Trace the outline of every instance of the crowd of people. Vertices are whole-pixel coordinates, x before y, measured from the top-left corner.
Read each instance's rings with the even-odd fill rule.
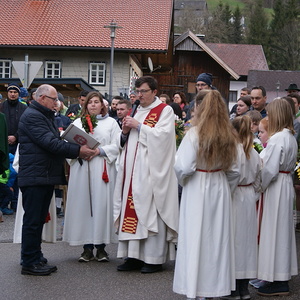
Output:
[[[62,195],[59,186],[69,184],[64,210],[63,240],[71,245],[82,245],[84,250],[77,261],[85,263],[94,260],[107,263],[110,258],[105,248],[107,244],[118,243],[117,257],[125,260],[116,270],[123,272],[137,270],[143,273],[155,273],[163,270],[163,264],[168,260],[175,260],[173,291],[192,299],[220,297],[227,300],[250,299],[249,283],[258,289],[258,294],[263,296],[288,295],[290,291],[288,281],[298,273],[293,212],[294,204],[300,209],[300,183],[294,172],[298,156],[298,146],[300,134],[299,90],[295,83],[286,88],[288,96],[274,99],[268,103],[265,87],[243,88],[235,106],[229,112],[226,101],[212,84],[212,73],[201,73],[196,80],[196,98],[189,104],[183,91],[174,92],[171,99],[167,94],[157,95],[158,83],[152,76],[143,76],[135,81],[135,87],[128,100],[118,96],[113,97],[110,107],[98,91],[81,91],[77,103],[65,108],[62,95],[52,86],[44,84],[33,90],[25,104],[21,94],[25,92],[15,83],[7,87],[8,99],[0,106],[1,137],[0,193],[2,214],[10,214],[22,205],[22,213],[16,222],[21,238],[21,274],[43,276],[57,271],[57,266],[48,264],[41,247],[44,224],[50,219],[49,207],[52,200],[56,204],[57,214],[61,214]],[[60,136],[71,124],[80,130],[73,142],[67,142]],[[185,123],[184,136],[177,150],[175,129],[176,119]],[[90,148],[84,141],[86,133],[97,142],[97,146]],[[66,182],[66,166],[69,176]]]

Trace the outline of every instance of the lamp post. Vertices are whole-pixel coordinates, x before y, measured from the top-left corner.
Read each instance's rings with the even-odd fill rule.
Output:
[[[104,28],[110,28],[111,32],[110,36],[111,40],[111,50],[110,69],[110,73],[109,92],[109,101],[111,104],[112,98],[113,78],[113,73],[114,55],[114,46],[115,32],[117,28],[123,28],[119,26],[117,26],[117,23],[113,20],[112,20],[109,25],[105,25]]]
[[[277,96],[278,98],[280,86],[280,82],[279,79],[277,83],[276,84]]]

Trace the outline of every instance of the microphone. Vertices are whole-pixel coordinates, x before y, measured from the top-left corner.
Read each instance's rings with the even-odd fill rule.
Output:
[[[130,117],[134,117],[135,114],[138,106],[140,105],[140,100],[136,100],[133,105],[132,108],[130,115]]]

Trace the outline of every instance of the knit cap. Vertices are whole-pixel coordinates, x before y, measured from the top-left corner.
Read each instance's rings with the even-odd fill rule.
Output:
[[[11,84],[8,85],[7,90],[8,91],[13,90],[17,91],[20,95],[20,87],[16,84],[11,83]]]
[[[196,82],[201,81],[205,82],[208,86],[211,86],[212,82],[212,74],[208,73],[202,73],[198,75]]]

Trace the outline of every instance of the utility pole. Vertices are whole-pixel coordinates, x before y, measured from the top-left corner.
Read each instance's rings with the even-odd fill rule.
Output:
[[[119,26],[117,26],[117,24],[113,19],[109,25],[105,25],[104,28],[110,28],[111,32],[110,36],[111,38],[111,50],[110,69],[110,73],[109,92],[109,101],[111,104],[112,98],[113,80],[113,74],[114,56],[114,45],[115,33],[117,28],[123,28]]]
[[[276,84],[277,98],[279,95],[280,83],[279,79],[278,82]]]

